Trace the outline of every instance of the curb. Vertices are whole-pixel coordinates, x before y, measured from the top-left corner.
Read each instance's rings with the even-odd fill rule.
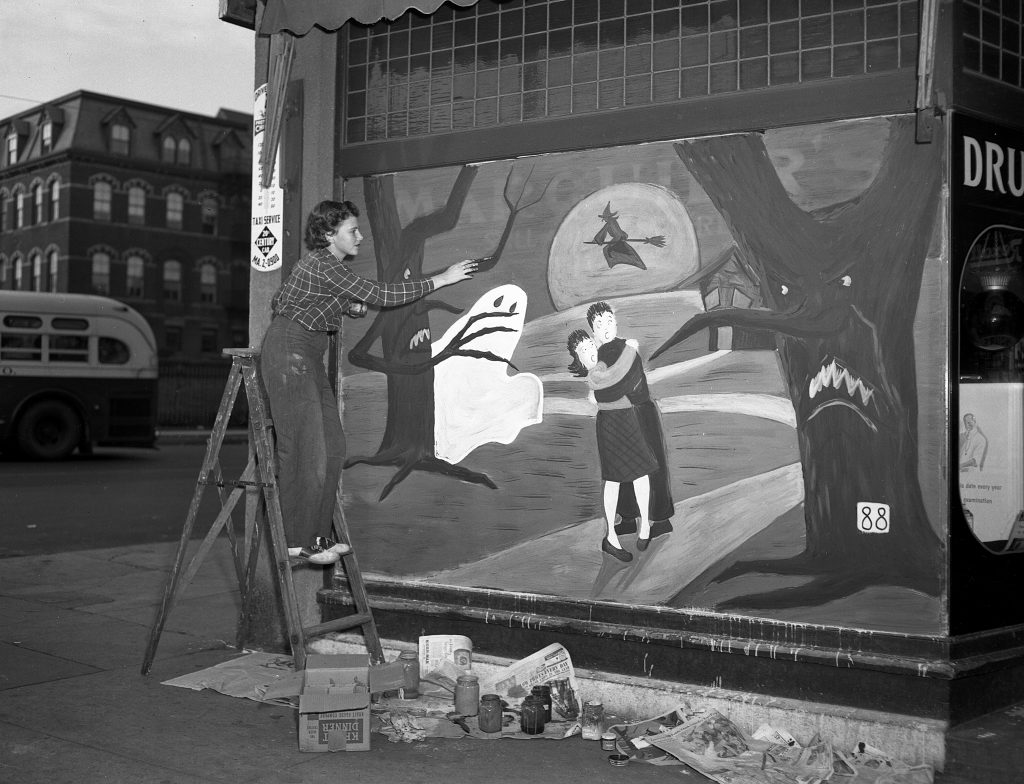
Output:
[[[206,444],[210,436],[210,430],[157,430],[156,446],[167,445],[179,445]],[[246,443],[248,439],[248,429],[228,429],[225,434],[224,443]]]

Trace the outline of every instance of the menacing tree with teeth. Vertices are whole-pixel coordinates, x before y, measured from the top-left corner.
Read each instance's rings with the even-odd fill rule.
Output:
[[[497,487],[487,475],[437,458],[434,452],[434,366],[455,355],[507,363],[509,359],[471,348],[472,341],[480,336],[509,329],[500,325],[482,326],[477,318],[440,352],[433,357],[428,315],[433,308],[461,314],[460,308],[426,297],[403,307],[380,310],[365,335],[350,351],[347,358],[356,366],[387,374],[388,417],[384,436],[376,454],[348,459],[346,468],[359,463],[395,466],[399,468],[379,495],[382,500],[415,469],[440,474],[493,488]],[[422,277],[425,242],[432,237],[453,230],[477,172],[477,167],[465,166],[459,172],[443,208],[414,219],[403,227],[399,218],[392,174],[364,178],[367,213],[374,239],[378,279],[387,283]],[[505,196],[510,212],[496,252],[478,261],[477,272],[489,270],[498,262],[517,214],[544,195],[525,205],[508,201],[508,186],[513,174],[510,168]],[[484,313],[488,319],[512,316],[508,313]],[[380,356],[371,353],[375,341],[380,340]]]
[[[764,608],[817,605],[873,585],[904,586],[937,596],[941,582],[941,542],[927,519],[918,479],[917,414],[913,324],[923,267],[937,211],[941,144],[915,145],[913,120],[893,119],[886,152],[875,180],[862,196],[818,219],[797,207],[785,193],[759,134],[704,139],[675,145],[678,154],[727,222],[746,259],[757,265],[767,310],[718,310],[695,315],[656,351],[652,358],[706,327],[733,326],[773,330],[796,416],[805,490],[805,552],[792,558],[735,563],[716,577],[719,582],[751,571],[808,578],[800,585],[732,599],[723,607]],[[858,501],[889,503],[892,517],[889,534],[876,535],[859,532]]]

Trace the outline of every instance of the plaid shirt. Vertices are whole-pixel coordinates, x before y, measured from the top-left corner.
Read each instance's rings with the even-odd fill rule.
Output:
[[[272,312],[295,321],[310,331],[332,332],[342,328],[342,320],[352,300],[384,307],[398,306],[418,299],[434,290],[432,280],[416,280],[394,284],[384,284],[357,276],[325,247],[308,253],[297,264],[272,299]]]

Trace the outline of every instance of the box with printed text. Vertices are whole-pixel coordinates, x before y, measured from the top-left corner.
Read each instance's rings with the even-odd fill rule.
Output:
[[[368,657],[348,654],[336,655],[311,655],[307,656],[299,702],[298,731],[298,744],[301,751],[321,752],[326,751],[361,751],[370,749],[370,724],[368,670]]]

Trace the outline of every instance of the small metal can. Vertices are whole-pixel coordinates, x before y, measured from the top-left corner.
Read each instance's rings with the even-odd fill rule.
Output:
[[[626,765],[629,761],[629,756],[624,754],[611,754],[608,758],[610,764],[614,766],[622,766]]]
[[[616,734],[609,731],[602,733],[600,741],[602,750],[609,751],[616,751]]]

